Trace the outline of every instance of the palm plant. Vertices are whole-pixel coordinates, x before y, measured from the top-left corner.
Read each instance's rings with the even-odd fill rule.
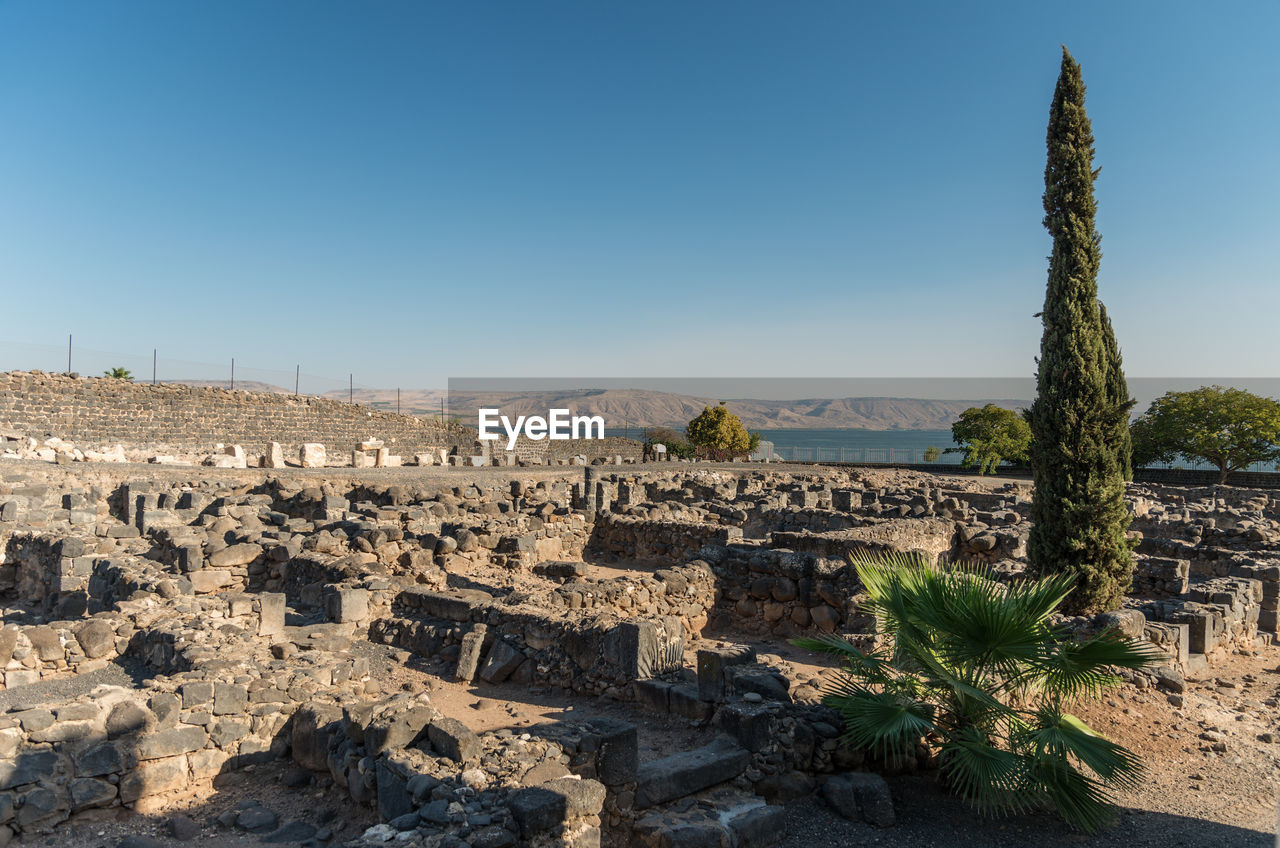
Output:
[[[115,367],[111,369],[103,372],[102,376],[130,381],[134,379],[130,370],[122,367]]]
[[[938,746],[939,780],[987,813],[1018,813],[1051,804],[1070,825],[1089,833],[1112,820],[1111,790],[1135,785],[1142,767],[1135,753],[1099,735],[1066,710],[1079,697],[1096,697],[1119,682],[1114,667],[1140,669],[1156,659],[1148,647],[1110,632],[1079,641],[1049,623],[1049,616],[1073,587],[1069,575],[1001,584],[979,568],[942,569],[913,554],[860,555],[851,558],[868,596],[865,606],[876,615],[884,646],[864,652],[839,635],[794,640],[797,646],[838,656],[843,660],[843,673],[824,691],[824,701],[844,716],[846,742],[888,758],[903,756],[923,738]]]

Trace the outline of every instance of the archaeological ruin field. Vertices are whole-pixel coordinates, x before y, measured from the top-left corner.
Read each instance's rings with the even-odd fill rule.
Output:
[[[635,846],[658,848],[944,844],[961,829],[977,844],[1267,844],[1274,821],[1280,683],[1274,639],[1280,607],[1280,498],[1273,489],[1131,483],[1126,496],[1137,541],[1135,582],[1121,610],[1059,622],[1080,637],[1111,628],[1149,644],[1161,660],[1086,710],[1094,727],[1136,749],[1149,763],[1142,786],[1120,797],[1120,824],[1093,838],[1069,832],[1048,812],[992,821],[954,800],[932,780],[938,756],[926,739],[908,756],[888,758],[841,743],[842,717],[822,702],[832,662],[789,644],[794,637],[836,633],[872,645],[877,631],[849,554],[917,551],[933,563],[984,563],[999,580],[1017,580],[1026,566],[1030,481],[868,468],[637,461],[635,456],[472,458],[473,444],[398,445],[375,425],[322,438],[273,436],[269,414],[219,447],[203,436],[181,442],[181,420],[165,420],[168,462],[114,461],[116,439],[30,426],[35,408],[0,443],[0,583],[4,614],[0,644],[0,842],[86,846],[212,845]],[[380,451],[435,459],[434,464],[376,468]],[[140,461],[149,448],[136,428],[119,451]],[[304,469],[305,444],[324,444],[329,463]],[[72,407],[76,395],[49,390]]]

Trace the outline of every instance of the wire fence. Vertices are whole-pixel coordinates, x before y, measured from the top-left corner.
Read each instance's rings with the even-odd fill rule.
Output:
[[[301,362],[290,368],[262,368],[231,356],[219,364],[169,356],[154,348],[148,353],[109,351],[75,345],[74,336],[68,336],[65,345],[51,345],[11,342],[0,339],[0,370],[39,370],[59,373],[74,372],[90,376],[104,375],[120,368],[136,382],[178,383],[330,398],[367,405],[381,410],[441,420],[459,420],[448,407],[448,392],[387,388],[356,380],[355,372],[342,376],[319,375],[303,370]],[[934,452],[930,447],[859,446],[853,447],[774,445],[772,457],[786,461],[870,464],[932,464],[940,466],[959,466],[963,454],[940,451],[932,460],[927,457]],[[1150,464],[1148,468],[1187,470],[1215,470],[1215,466],[1204,461],[1181,458],[1173,462]],[[1280,471],[1280,465],[1261,461],[1241,470],[1267,472]],[[643,439],[643,426],[634,424],[625,429],[627,437]],[[609,435],[623,435],[620,428],[611,428]]]
[[[963,460],[963,455],[958,453],[941,453],[932,459],[928,459],[929,448],[869,447],[824,447],[776,446],[772,447],[774,458],[787,461],[823,463],[832,462],[859,464],[909,465],[928,464],[943,466],[959,466]],[[1143,468],[1170,470],[1217,471],[1217,466],[1202,460],[1182,458],[1171,462],[1160,462],[1148,464]],[[1280,465],[1273,462],[1257,462],[1238,470],[1253,472],[1280,472]]]
[[[77,345],[71,335],[63,346],[0,341],[0,371],[32,370],[93,376],[116,375],[127,376],[137,383],[177,383],[320,397],[367,405],[381,410],[438,419],[455,418],[447,409],[447,392],[412,390],[370,384],[357,379],[355,372],[342,376],[320,375],[304,370],[301,362],[290,368],[264,368],[232,356],[219,363],[199,361],[166,355],[157,348],[144,353],[101,350]]]

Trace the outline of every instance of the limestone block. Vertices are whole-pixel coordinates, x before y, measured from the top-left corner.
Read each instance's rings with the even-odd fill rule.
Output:
[[[281,444],[277,442],[271,442],[268,447],[268,451],[264,457],[264,467],[276,469],[285,467],[285,461]]]
[[[217,592],[231,582],[232,576],[230,571],[223,569],[204,569],[200,571],[189,573],[188,578],[192,585],[193,592],[197,594],[205,594]]]
[[[300,449],[300,463],[303,468],[319,468],[324,467],[327,459],[326,450],[324,445],[319,443],[304,443]]]

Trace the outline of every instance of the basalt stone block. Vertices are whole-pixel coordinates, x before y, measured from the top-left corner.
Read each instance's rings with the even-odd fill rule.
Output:
[[[715,722],[720,728],[748,750],[753,752],[762,750],[772,742],[772,722],[779,705],[767,703],[755,704],[744,702],[727,703],[716,713]]]
[[[669,695],[672,687],[670,683],[660,679],[647,679],[632,682],[632,690],[635,701],[644,708],[665,715],[669,710]]]
[[[526,659],[524,654],[502,638],[494,642],[482,669],[479,674],[482,680],[491,683],[500,683],[512,674]]]
[[[892,827],[896,822],[896,815],[891,795],[887,783],[883,777],[877,774],[866,772],[852,772],[844,777],[850,783],[863,819],[868,823],[876,827]]]
[[[479,737],[469,728],[458,720],[447,717],[436,717],[427,728],[427,736],[433,748],[440,753],[459,763],[478,759],[482,749]]]
[[[150,723],[154,721],[154,716],[143,705],[130,701],[124,701],[114,705],[105,720],[105,728],[109,738],[113,739],[141,732],[147,728]]]
[[[58,754],[51,749],[23,751],[15,758],[0,761],[0,790],[8,789],[30,783],[52,774],[59,760]]]
[[[182,572],[187,573],[198,571],[204,567],[204,556],[202,548],[198,545],[188,545],[178,548],[178,564]]]
[[[461,682],[470,682],[474,677],[477,671],[488,626],[479,623],[473,630],[463,635],[460,648],[456,675],[456,679]]]
[[[72,810],[76,812],[85,809],[108,806],[116,798],[118,791],[116,786],[104,780],[93,778],[76,778],[69,782],[68,787]]]
[[[141,764],[137,769],[122,777],[119,786],[121,803],[129,804],[143,797],[147,797],[184,788],[189,783],[187,759],[185,755]]]
[[[16,821],[21,829],[30,829],[37,825],[47,827],[67,817],[68,812],[62,805],[62,800],[57,792],[46,786],[38,786],[26,793],[21,807],[17,810]]]
[[[592,720],[589,725],[593,733],[599,737],[599,742],[596,756],[597,776],[605,785],[616,785],[633,781],[638,767],[638,732],[635,725],[622,721],[601,718]]]
[[[605,650],[612,656],[624,675],[633,680],[657,677],[670,672],[679,670],[683,665],[684,635],[683,625],[678,618],[669,617],[658,621],[649,620],[624,622],[612,629],[605,639]]]
[[[721,738],[701,748],[676,754],[642,764],[638,770],[635,805],[639,809],[667,802],[734,779],[746,769],[752,759],[750,753],[731,739]]]
[[[376,756],[385,751],[402,749],[415,743],[422,738],[431,722],[438,717],[438,713],[432,706],[420,705],[396,712],[385,714],[369,723],[364,731],[364,740],[369,756]]]
[[[564,808],[566,818],[572,819],[598,815],[602,810],[606,794],[605,786],[596,780],[584,778],[564,777],[543,783],[541,787],[561,795],[565,800]]]
[[[216,715],[224,715],[241,714],[245,712],[248,702],[248,691],[244,685],[225,683],[215,683],[214,688],[214,695],[212,712]]]
[[[329,704],[308,704],[296,711],[292,720],[291,739],[291,748],[294,760],[300,765],[313,771],[326,771],[328,767],[328,754],[330,739],[341,730],[342,708]]]
[[[202,727],[191,725],[180,725],[172,729],[149,734],[138,740],[137,751],[139,760],[149,760],[175,756],[198,750],[204,747],[208,740],[208,735]]]
[[[377,806],[380,815],[385,822],[415,812],[412,797],[407,787],[410,776],[402,764],[384,757],[377,759],[376,768]]]
[[[567,804],[566,798],[559,793],[542,787],[529,787],[518,791],[509,796],[507,803],[513,818],[520,828],[521,835],[527,839],[551,830],[564,822]]]
[[[860,491],[844,489],[837,489],[832,491],[832,506],[835,511],[851,512],[862,508],[862,494]]]
[[[210,554],[207,559],[207,565],[212,568],[229,568],[248,565],[258,558],[263,552],[262,546],[254,543],[242,543],[229,546]]]
[[[92,619],[76,626],[74,631],[77,641],[86,657],[92,659],[105,656],[114,652],[116,635],[114,623],[103,619]]]
[[[726,826],[731,835],[733,848],[768,848],[779,843],[786,834],[787,814],[786,807],[781,805],[762,805],[733,816],[726,822]]]
[[[726,693],[727,679],[727,670],[733,666],[749,664],[756,662],[756,651],[749,645],[734,644],[711,649],[698,649],[697,657],[698,695],[703,700],[712,702],[722,700]]]
[[[709,719],[714,711],[714,705],[699,698],[697,690],[690,686],[682,685],[674,685],[669,688],[667,699],[669,713],[700,722]]]

